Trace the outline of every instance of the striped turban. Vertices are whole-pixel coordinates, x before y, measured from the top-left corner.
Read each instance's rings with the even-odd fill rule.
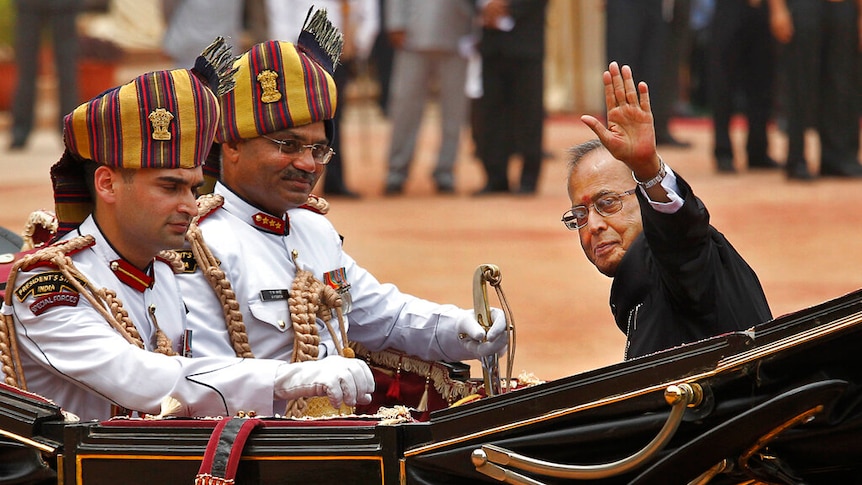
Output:
[[[218,95],[232,88],[232,55],[222,39],[217,39],[198,59],[193,69],[179,69],[146,73],[121,86],[113,88],[82,104],[64,117],[64,133],[65,153],[51,169],[56,211],[59,223],[58,236],[78,226],[93,211],[93,202],[85,181],[84,162],[90,160],[110,167],[131,169],[154,168],[194,168],[203,164],[211,148],[219,121]]]
[[[326,10],[311,7],[296,43],[272,40],[257,44],[237,59],[234,65],[236,72],[236,85],[234,90],[220,97],[221,117],[216,137],[216,143],[234,142],[257,137],[286,129],[323,121],[327,139],[332,141],[337,103],[337,89],[332,75],[339,61],[343,45],[343,36],[327,17]],[[204,166],[205,183],[200,193],[210,193],[220,173],[220,149],[216,144]]]
[[[296,44],[280,41],[268,41],[255,45],[234,64],[237,69],[235,89],[219,99],[223,115],[215,139],[220,143],[250,139],[288,128],[334,119],[337,102],[337,95],[335,83],[330,72],[306,50]],[[327,136],[331,136],[331,122],[327,126]]]

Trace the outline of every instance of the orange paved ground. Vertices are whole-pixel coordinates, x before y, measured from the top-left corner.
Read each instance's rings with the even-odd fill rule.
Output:
[[[474,269],[481,263],[493,263],[501,267],[504,288],[515,316],[518,332],[515,373],[526,370],[547,381],[620,361],[625,338],[614,326],[607,303],[610,280],[599,274],[585,259],[575,235],[560,224],[561,213],[570,206],[565,190],[565,149],[592,134],[574,116],[552,117],[547,123],[546,146],[556,157],[545,164],[538,196],[533,197],[501,196],[475,199],[469,195],[485,183],[478,162],[470,156],[471,143],[466,142],[457,169],[457,196],[436,196],[430,180],[437,137],[434,113],[429,114],[405,196],[388,198],[381,195],[385,169],[385,156],[390,127],[371,106],[361,106],[348,111],[345,131],[348,185],[364,195],[360,201],[333,199],[329,217],[342,232],[348,252],[382,281],[396,282],[404,291],[439,301],[471,306],[471,281]],[[726,234],[759,274],[774,314],[781,315],[862,288],[862,181],[822,180],[811,183],[788,183],[780,173],[757,172],[726,176],[715,175],[710,155],[711,137],[707,120],[678,120],[673,127],[680,138],[695,142],[692,150],[661,150],[663,159],[690,182],[711,212],[713,224]],[[37,131],[25,152],[8,153],[8,113],[0,115],[0,225],[19,231],[31,209],[52,207],[48,170],[61,153],[60,137],[51,131]],[[775,131],[774,156],[783,160],[784,138]],[[736,130],[736,143],[742,147],[741,131]],[[812,150],[812,166],[816,168],[816,152]]]

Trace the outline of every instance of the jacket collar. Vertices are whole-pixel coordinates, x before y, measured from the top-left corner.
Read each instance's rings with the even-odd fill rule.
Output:
[[[260,231],[282,236],[288,235],[290,230],[289,218],[286,213],[279,217],[260,210],[252,205],[229,189],[229,188],[219,181],[214,188],[214,193],[221,195],[224,199],[223,208],[233,215]]]

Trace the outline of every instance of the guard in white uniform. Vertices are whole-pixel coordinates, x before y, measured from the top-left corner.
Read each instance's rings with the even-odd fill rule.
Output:
[[[345,317],[349,339],[361,343],[370,350],[397,349],[427,360],[457,361],[479,357],[479,342],[465,338],[457,328],[475,326],[484,336],[484,330],[475,322],[472,310],[434,303],[401,292],[393,284],[382,284],[343,250],[340,236],[327,218],[309,204],[289,210],[280,218],[264,212],[245,201],[220,182],[215,185],[215,195],[223,197],[224,203],[198,223],[204,238],[236,294],[252,353],[257,357],[291,360],[294,336],[288,298],[296,274],[295,265],[341,291],[347,311]],[[189,324],[194,333],[194,356],[233,355],[234,347],[222,324],[215,323],[222,312],[222,305],[200,270],[179,276],[183,296],[189,309]],[[321,319],[316,322],[320,338],[319,358],[339,354],[332,338]],[[482,344],[485,352],[499,351],[505,343],[505,338],[496,340],[493,346],[486,342]],[[494,309],[495,320],[504,322],[501,311]]]
[[[336,108],[336,91],[331,75],[338,53],[314,43],[308,33],[306,28],[296,44],[273,40],[254,46],[235,63],[238,89],[220,98],[223,116],[216,139],[221,145],[221,177],[212,196],[200,199],[201,219],[190,229],[190,239],[203,238],[205,249],[197,249],[198,262],[205,270],[190,265],[179,281],[189,310],[189,325],[195,333],[195,356],[240,355],[302,361],[296,354],[297,321],[304,318],[305,308],[295,302],[297,272],[307,272],[340,295],[340,305],[326,307],[315,315],[312,332],[320,336],[315,358],[323,360],[343,354],[345,335],[371,350],[396,349],[427,360],[465,360],[493,354],[506,348],[505,319],[501,310],[492,309],[493,325],[487,333],[476,321],[471,310],[438,304],[405,294],[390,284],[381,284],[342,250],[341,237],[325,217],[326,203],[309,194],[331,156],[332,119]],[[228,339],[215,319],[225,315],[231,328],[241,330]],[[201,262],[201,253],[210,255],[210,263]]]
[[[167,401],[176,407],[172,414],[200,416],[232,415],[244,410],[267,416],[277,412],[273,402],[323,394],[337,404],[343,401],[351,405],[369,400],[374,380],[364,363],[346,363],[347,372],[334,372],[320,362],[298,367],[281,361],[224,356],[192,359],[195,342],[186,324],[186,310],[175,275],[183,265],[176,253],[160,250],[181,245],[187,225],[197,212],[194,190],[204,182],[201,167],[214,136],[220,112],[216,94],[232,87],[229,49],[220,44],[198,59],[194,70],[161,71],[145,74],[78,107],[65,118],[65,154],[52,169],[60,241],[20,260],[12,271],[3,306],[0,342],[10,351],[1,353],[6,382],[50,398],[82,419],[108,419],[120,409],[158,415]]]
[[[18,338],[28,390],[50,398],[67,410],[84,419],[104,419],[112,415],[111,405],[158,415],[162,401],[166,396],[175,396],[185,407],[181,414],[202,416],[235,414],[238,410],[256,410],[263,413],[272,412],[272,388],[278,361],[212,358],[192,359],[181,357],[185,324],[185,310],[173,271],[169,263],[156,258],[147,272],[139,270],[120,256],[100,232],[93,218],[89,217],[81,226],[64,237],[63,241],[81,241],[71,257],[74,267],[91,286],[111,288],[134,324],[144,348],[129,343],[70,282],[57,267],[36,267],[17,274],[18,285],[12,293]],[[172,342],[173,357],[156,352],[157,345],[156,327]]]

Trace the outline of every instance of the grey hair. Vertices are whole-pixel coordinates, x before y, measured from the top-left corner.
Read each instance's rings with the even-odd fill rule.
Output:
[[[584,157],[598,149],[604,148],[600,140],[598,139],[592,139],[574,146],[568,149],[569,159],[567,165],[567,176],[570,176],[579,163]]]

